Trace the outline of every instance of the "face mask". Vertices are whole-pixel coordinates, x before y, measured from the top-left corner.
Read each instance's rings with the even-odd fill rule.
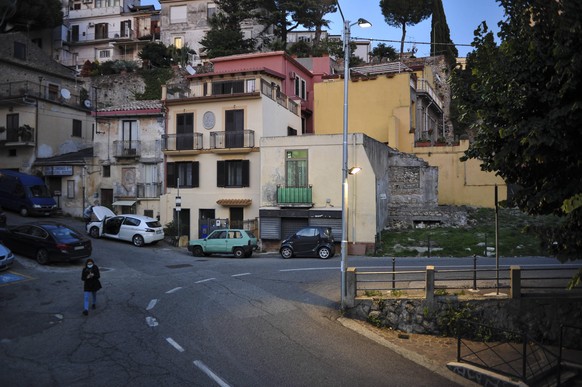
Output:
[[[93,264],[88,264],[87,266],[90,270],[93,266]]]

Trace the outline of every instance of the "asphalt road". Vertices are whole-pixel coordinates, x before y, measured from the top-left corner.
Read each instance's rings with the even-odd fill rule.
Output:
[[[221,257],[200,258],[191,256],[187,251],[161,243],[139,249],[128,243],[101,239],[93,241],[94,251],[92,257],[101,268],[103,288],[99,293],[97,309],[83,317],[81,271],[83,263],[40,266],[32,259],[18,256],[14,268],[1,274],[14,279],[0,284],[0,386],[250,386],[345,386],[368,385],[397,386],[450,386],[453,382],[410,361],[340,324],[337,319],[340,315],[338,303],[340,282],[339,257],[324,261],[317,259],[281,259],[278,255],[260,254],[248,259]],[[31,220],[9,213],[9,224]],[[82,229],[83,223],[70,219],[62,220]]]

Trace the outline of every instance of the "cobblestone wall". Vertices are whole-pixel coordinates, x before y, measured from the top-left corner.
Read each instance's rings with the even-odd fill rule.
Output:
[[[348,317],[374,322],[382,326],[400,330],[409,333],[434,334],[439,335],[445,333],[447,329],[445,325],[462,314],[483,324],[516,332],[526,331],[535,339],[545,344],[558,345],[560,336],[560,328],[562,324],[579,326],[582,319],[582,298],[556,297],[524,298],[514,300],[502,299],[480,300],[461,300],[454,296],[436,297],[434,303],[421,299],[376,299],[366,298],[356,299],[356,305],[347,312]],[[564,340],[576,348],[582,349],[582,336],[574,330],[565,330]]]

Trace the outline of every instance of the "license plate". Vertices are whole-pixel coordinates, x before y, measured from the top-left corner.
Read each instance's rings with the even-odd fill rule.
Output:
[[[76,246],[75,245],[74,250],[84,250],[84,246]]]
[[[156,230],[156,234],[161,234],[162,232],[162,230]]]

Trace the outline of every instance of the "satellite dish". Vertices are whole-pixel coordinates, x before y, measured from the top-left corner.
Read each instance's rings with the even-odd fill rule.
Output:
[[[187,65],[186,67],[186,71],[191,75],[192,75],[196,74],[196,70],[190,65]]]
[[[62,89],[61,89],[60,93],[63,98],[67,100],[70,99],[71,95],[69,90],[64,88]]]
[[[86,108],[91,108],[91,101],[87,99],[86,101],[85,99],[83,103]]]

